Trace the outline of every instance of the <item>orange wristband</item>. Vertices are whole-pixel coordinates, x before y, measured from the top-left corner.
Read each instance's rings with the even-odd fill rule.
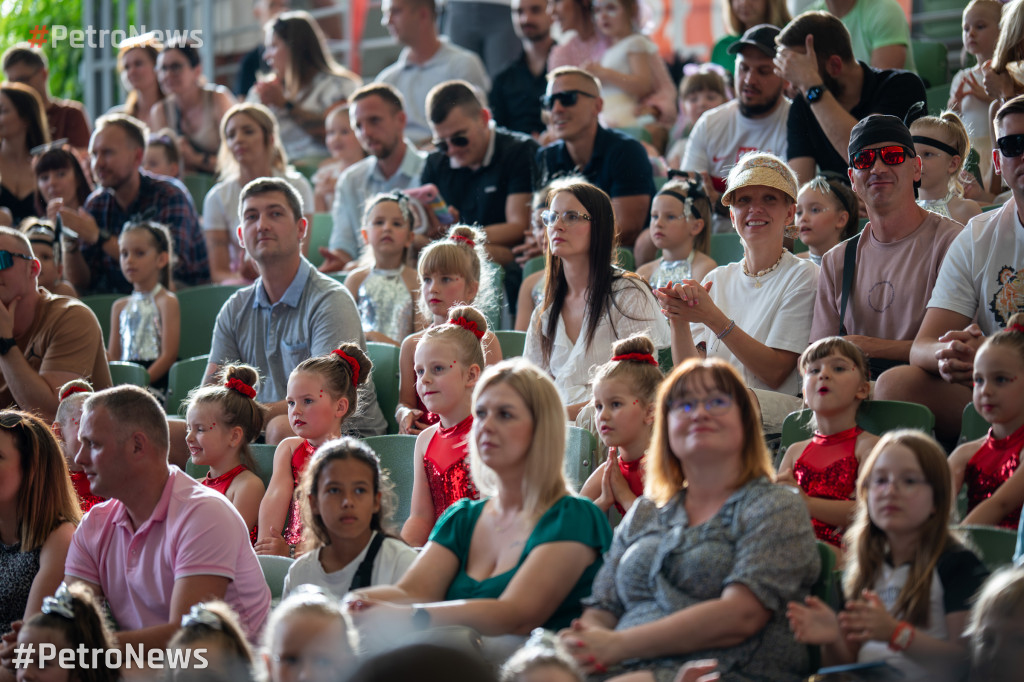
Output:
[[[904,621],[900,621],[897,625],[892,634],[889,641],[889,648],[894,651],[899,652],[905,651],[912,643],[916,633],[916,629],[911,625]]]

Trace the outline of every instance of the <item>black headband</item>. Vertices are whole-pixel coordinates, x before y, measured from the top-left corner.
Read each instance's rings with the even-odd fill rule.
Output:
[[[678,199],[686,208],[689,199],[689,209],[695,219],[701,219],[701,216],[694,205],[694,201],[696,197],[688,197],[672,189],[663,189],[655,195],[668,195]]]
[[[940,150],[952,156],[963,156],[955,148],[943,142],[931,137],[919,135],[914,135],[912,140],[916,143],[920,143],[928,145]]]

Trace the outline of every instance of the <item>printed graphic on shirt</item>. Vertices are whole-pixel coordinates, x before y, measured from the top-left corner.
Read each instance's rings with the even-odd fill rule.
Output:
[[[1004,266],[1000,269],[997,277],[1000,285],[996,290],[989,307],[1000,327],[1006,327],[1011,316],[1017,312],[1024,311],[1024,271],[1016,271],[1010,266]]]

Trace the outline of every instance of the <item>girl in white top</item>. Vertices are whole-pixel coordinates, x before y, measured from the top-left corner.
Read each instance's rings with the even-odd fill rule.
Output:
[[[603,124],[608,127],[628,127],[650,122],[638,118],[636,111],[641,100],[652,93],[656,87],[649,55],[657,52],[656,46],[638,31],[639,7],[636,0],[597,0],[594,5],[594,15],[598,31],[608,39],[610,45],[601,57],[600,63],[588,62],[582,66],[602,82],[601,95],[604,101],[601,117]]]

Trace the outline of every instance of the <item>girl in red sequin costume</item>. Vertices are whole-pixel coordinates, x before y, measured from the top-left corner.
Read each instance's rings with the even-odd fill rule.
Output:
[[[1006,329],[991,336],[979,347],[974,364],[973,404],[976,410],[992,426],[985,437],[967,442],[957,448],[949,459],[955,494],[967,483],[968,513],[963,522],[967,524],[994,525],[1014,530],[1018,528],[1024,496],[1024,475],[1019,465],[1024,442],[1024,314],[1019,313],[1012,316]]]
[[[484,245],[485,233],[473,227],[455,224],[444,239],[434,241],[421,251],[418,261],[418,273],[421,281],[419,311],[428,328],[446,323],[449,318],[449,310],[455,305],[473,305],[485,309],[498,290],[492,274],[493,266],[489,261]],[[400,401],[395,415],[400,434],[416,435],[437,422],[437,415],[429,411],[417,394],[413,367],[416,348],[427,329],[407,336],[402,342],[399,361],[400,377]],[[483,339],[486,364],[491,365],[503,360],[500,345],[493,333],[488,332]]]
[[[860,405],[870,394],[868,366],[862,351],[855,345],[840,337],[830,337],[818,341],[808,347],[800,357],[799,366],[803,379],[803,400],[814,413],[815,431],[812,438],[794,443],[787,450],[779,468],[777,483],[798,487],[808,507],[817,538],[838,549],[841,545],[844,531],[851,519],[855,508],[856,484],[859,466],[879,439],[857,426],[856,417]]]
[[[482,313],[469,306],[456,306],[451,309],[447,323],[433,326],[424,333],[415,350],[414,369],[417,393],[429,411],[439,417],[438,423],[423,430],[417,438],[414,459],[416,463],[411,513],[402,530],[402,538],[411,545],[419,547],[425,544],[436,521],[449,506],[463,498],[479,499],[479,494],[471,478],[467,456],[472,425],[472,393],[485,364],[482,340],[487,330],[487,323]]]
[[[89,482],[82,467],[73,460],[80,446],[78,435],[84,402],[93,392],[92,384],[82,379],[76,379],[62,385],[58,391],[59,403],[51,429],[60,445],[69,469],[71,481],[83,514],[106,499],[92,494]]]
[[[250,539],[255,545],[258,535],[257,520],[265,486],[255,471],[256,467],[249,445],[263,430],[266,417],[265,408],[255,401],[258,372],[255,368],[242,364],[225,366],[213,383],[196,389],[188,396],[186,416],[186,441],[193,464],[209,466],[208,474],[199,482],[226,496],[242,517],[250,531]]]
[[[297,436],[283,439],[275,451],[272,477],[259,510],[259,538],[255,546],[257,554],[296,556],[303,537],[300,500],[298,494],[302,474],[309,460],[318,447],[329,440],[341,438],[343,421],[358,408],[358,389],[369,380],[372,364],[362,349],[356,344],[347,343],[330,353],[305,360],[292,371],[288,382],[286,400],[290,425]]]
[[[645,335],[637,334],[616,343],[612,348],[612,360],[597,368],[593,380],[593,402],[595,410],[595,420],[602,443],[609,449],[607,458],[588,479],[579,493],[593,500],[597,506],[606,512],[613,506],[623,515],[643,492],[645,455],[652,435],[656,393],[663,376],[654,355],[654,343]]]

